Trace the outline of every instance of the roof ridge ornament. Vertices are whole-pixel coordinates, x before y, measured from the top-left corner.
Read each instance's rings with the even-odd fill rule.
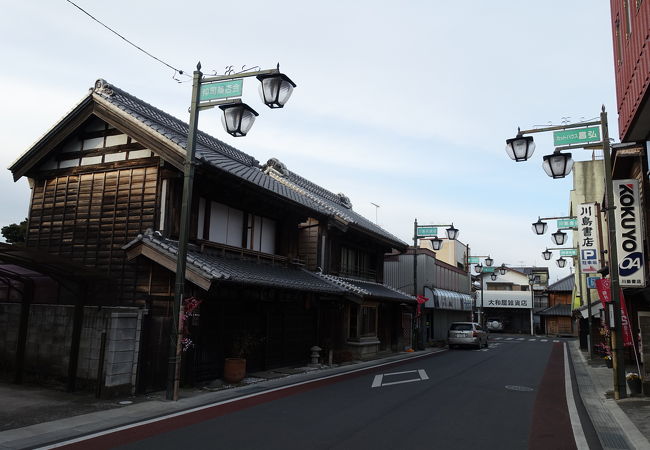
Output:
[[[267,173],[271,171],[271,170],[283,177],[288,177],[288,170],[285,164],[282,163],[279,159],[275,158],[270,158],[267,162],[261,169]]]
[[[100,78],[96,80],[94,87],[94,91],[99,94],[101,94],[109,96],[113,96],[114,92],[111,85],[105,80]]]
[[[348,209],[352,209],[352,205],[350,199],[346,195],[342,193],[338,193],[337,195],[342,206],[343,206]]]

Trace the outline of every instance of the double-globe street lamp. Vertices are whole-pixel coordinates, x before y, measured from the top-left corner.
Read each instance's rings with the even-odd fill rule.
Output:
[[[419,225],[416,217],[414,221],[414,234],[413,239],[414,245],[413,252],[414,256],[413,263],[413,288],[415,297],[418,298],[419,294],[418,290],[417,259],[418,239],[425,239],[431,241],[434,250],[440,250],[442,243],[442,239],[438,238],[438,228],[446,228],[447,239],[453,241],[457,239],[459,231],[453,224],[435,224]],[[418,325],[419,331],[420,329],[418,346],[424,347],[423,319],[423,315],[420,315]]]
[[[252,126],[258,113],[239,99],[242,94],[243,78],[256,76],[260,83],[259,91],[263,102],[271,109],[282,108],[289,99],[296,84],[279,71],[279,64],[275,69],[241,72],[203,78],[200,61],[193,73],[193,78],[189,125],[184,166],[184,175],[179,234],[177,260],[169,353],[166,398],[170,400],[177,400],[180,370],[182,325],[180,318],[182,301],[184,296],[187,251],[190,223],[190,207],[192,199],[199,112],[203,110],[218,107],[223,111],[222,123],[226,131],[233,136],[238,137],[245,136]]]
[[[482,325],[484,320],[483,309],[484,295],[483,297],[484,283],[484,275],[487,273],[491,273],[490,277],[494,281],[497,276],[496,274],[498,270],[503,275],[505,275],[507,269],[504,263],[499,268],[489,269],[493,267],[494,260],[489,256],[473,256],[473,261],[478,261],[480,258],[484,258],[485,267],[479,262],[475,262],[474,270],[479,276],[481,296],[481,301],[478,310],[478,323]]]
[[[543,157],[543,170],[552,178],[562,178],[568,175],[574,166],[571,153],[562,152],[574,149],[603,149],[605,186],[609,240],[609,260],[612,303],[614,307],[614,329],[612,333],[612,349],[615,368],[614,373],[614,390],[616,399],[625,398],[627,394],[626,389],[622,334],[621,305],[616,238],[616,225],[615,221],[612,170],[607,115],[603,104],[600,114],[600,120],[532,129],[523,131],[519,129],[516,138],[506,139],[506,151],[509,157],[517,162],[526,161],[531,157],[535,149],[533,137],[523,135],[544,132],[566,130],[595,126],[601,126],[602,140],[598,142],[599,137],[594,134],[592,142],[589,138],[589,129],[581,131],[586,134],[584,139],[579,135],[578,144],[557,147],[553,153]]]

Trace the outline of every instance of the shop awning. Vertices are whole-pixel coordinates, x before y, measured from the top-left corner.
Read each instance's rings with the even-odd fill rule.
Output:
[[[473,298],[468,294],[461,293],[454,291],[437,288],[433,288],[425,287],[425,296],[430,299],[424,304],[425,308],[455,310],[472,310],[473,304]]]

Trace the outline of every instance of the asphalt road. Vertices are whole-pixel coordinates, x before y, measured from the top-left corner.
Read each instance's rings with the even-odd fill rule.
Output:
[[[528,337],[493,335],[489,348],[481,350],[457,349],[397,365],[382,367],[355,374],[297,386],[291,389],[259,395],[133,428],[79,443],[83,448],[164,449],[453,449],[576,449],[564,391],[564,347],[559,340],[532,340]]]

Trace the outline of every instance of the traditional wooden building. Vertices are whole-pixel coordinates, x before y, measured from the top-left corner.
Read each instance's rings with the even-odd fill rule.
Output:
[[[575,283],[575,276],[572,274],[562,279],[561,279],[547,287],[546,292],[548,296],[548,307],[538,313],[542,319],[542,326],[545,334],[559,336],[573,336],[577,335],[577,331],[573,316],[573,311],[572,302]]]
[[[186,382],[220,377],[224,358],[229,356],[236,333],[248,333],[257,343],[249,359],[249,369],[269,368],[308,360],[310,346],[318,345],[335,360],[357,358],[402,348],[405,339],[402,327],[415,299],[383,284],[383,254],[395,249],[405,251],[407,244],[355,212],[347,196],[335,194],[295,174],[275,158],[262,165],[255,158],[204,133],[199,133],[196,154],[196,169],[186,281],[188,298],[198,306],[188,319],[184,337],[183,374]],[[92,268],[109,278],[116,290],[109,302],[112,307],[140,308],[144,312],[141,328],[141,349],[137,363],[138,384],[143,391],[164,387],[175,274],[183,166],[188,125],[103,80],[98,80],[86,97],[10,167],[15,179],[28,177],[32,191],[26,248],[57,255],[81,266]]]

